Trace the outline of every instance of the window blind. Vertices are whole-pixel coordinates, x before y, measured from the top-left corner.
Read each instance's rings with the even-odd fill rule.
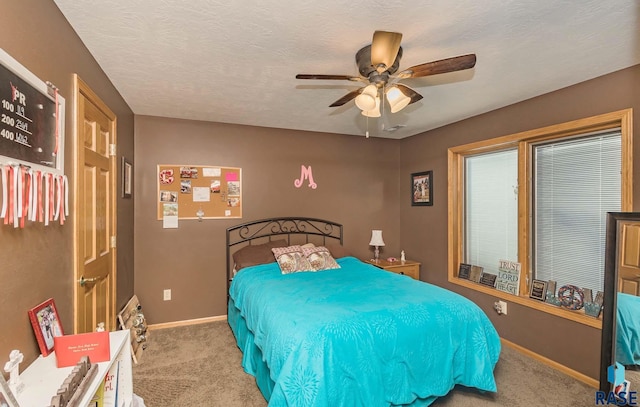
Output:
[[[534,273],[536,279],[557,281],[557,288],[568,283],[583,288],[590,288],[594,292],[603,290],[606,223],[606,212],[621,210],[621,135],[620,130],[586,137],[541,145],[534,147]]]
[[[465,232],[465,262],[471,264],[484,267],[485,271],[492,272],[497,271],[499,259],[517,261],[517,246],[518,240],[517,219],[518,201],[517,197],[518,179],[518,161],[517,150],[512,149],[472,156],[465,158],[465,218],[464,222]]]

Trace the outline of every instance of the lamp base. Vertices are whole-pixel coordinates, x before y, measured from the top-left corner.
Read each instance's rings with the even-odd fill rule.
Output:
[[[377,263],[379,259],[379,247],[377,246],[375,246],[374,257],[375,262]]]

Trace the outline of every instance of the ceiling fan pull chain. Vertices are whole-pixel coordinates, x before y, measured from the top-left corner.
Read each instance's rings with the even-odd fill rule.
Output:
[[[382,88],[381,96],[382,112],[381,116],[382,126],[382,131],[384,131],[385,127],[385,116],[386,118],[385,111],[385,101],[386,97],[385,90],[385,83],[383,83]]]
[[[366,128],[365,137],[368,138],[369,138],[370,134],[369,136],[369,118],[370,117],[366,116]]]

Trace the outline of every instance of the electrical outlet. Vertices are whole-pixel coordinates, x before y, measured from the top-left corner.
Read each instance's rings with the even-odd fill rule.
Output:
[[[171,289],[165,289],[163,293],[163,297],[164,301],[172,300],[171,299]]]
[[[504,315],[507,315],[507,303],[504,301],[498,301],[498,305],[500,308],[500,313]]]

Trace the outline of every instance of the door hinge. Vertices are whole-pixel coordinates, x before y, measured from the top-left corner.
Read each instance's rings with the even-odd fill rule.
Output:
[[[109,152],[110,156],[116,156],[116,144],[109,144]]]
[[[111,248],[116,248],[116,244],[117,238],[116,236],[111,236],[111,240],[110,245]]]

